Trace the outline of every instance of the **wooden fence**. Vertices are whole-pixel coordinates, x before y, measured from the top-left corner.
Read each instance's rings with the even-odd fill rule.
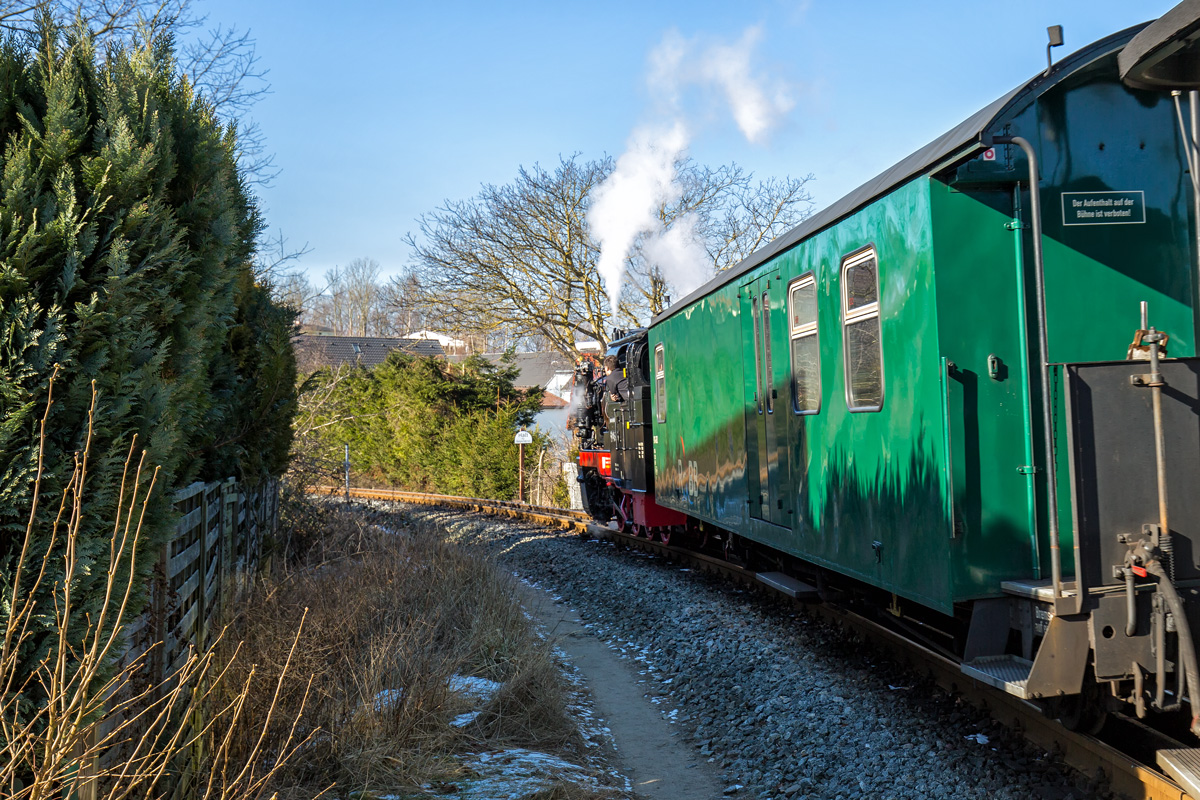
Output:
[[[147,612],[126,627],[128,648],[122,662],[128,664],[145,657],[139,684],[145,687],[160,687],[185,664],[193,647],[201,650],[209,644],[230,603],[238,602],[261,565],[263,538],[275,532],[279,523],[279,481],[271,480],[251,491],[243,491],[234,479],[209,483],[197,482],[175,493],[174,504],[181,515],[174,534],[159,553]],[[92,766],[82,766],[84,774],[96,775],[99,767],[111,767],[123,757],[119,747],[104,752]],[[114,716],[103,721],[92,735],[92,742],[101,741],[122,722]],[[96,780],[89,778],[76,787],[78,800],[93,800],[97,794]]]
[[[160,551],[148,612],[129,626],[129,657],[137,657],[158,643],[162,643],[151,651],[149,680],[156,684],[179,669],[186,662],[191,645],[202,650],[211,640],[214,623],[220,619],[225,605],[234,599],[259,567],[263,538],[277,529],[279,512],[278,481],[272,480],[249,492],[243,492],[233,478],[220,482],[196,482],[175,493],[175,506],[181,515],[174,535]]]

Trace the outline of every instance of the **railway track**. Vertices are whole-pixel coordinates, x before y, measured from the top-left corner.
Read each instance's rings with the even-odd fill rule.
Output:
[[[1044,715],[1039,707],[964,676],[958,663],[867,618],[845,609],[797,598],[785,586],[780,588],[775,580],[705,554],[627,534],[598,524],[582,512],[532,506],[522,503],[393,490],[351,488],[349,493],[352,498],[448,507],[534,522],[602,539],[650,553],[743,583],[805,607],[807,611],[852,629],[919,673],[928,674],[944,689],[989,712],[995,719],[1020,731],[1029,740],[1046,750],[1060,753],[1066,763],[1090,776],[1102,771],[1115,792],[1136,800],[1186,800],[1191,796],[1167,776],[1113,744],[1066,728]],[[1188,746],[1174,741],[1132,719],[1118,715],[1109,725],[1118,731],[1106,738],[1147,746],[1149,750]],[[313,493],[329,496],[345,496],[344,487],[321,487]]]

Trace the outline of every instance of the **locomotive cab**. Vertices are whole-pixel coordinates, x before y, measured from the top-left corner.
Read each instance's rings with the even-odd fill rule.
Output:
[[[614,344],[606,358],[606,367],[612,366],[606,377],[605,400],[607,439],[613,459],[612,484],[621,493],[645,493],[653,490],[652,469],[649,447],[652,428],[651,421],[650,385],[646,377],[649,370],[649,361],[645,331],[639,330],[629,337]]]
[[[606,522],[615,517],[623,530],[667,540],[672,528],[687,523],[684,514],[660,507],[654,500],[653,427],[649,346],[646,330],[641,328],[628,332],[617,332],[599,368],[582,367],[576,371],[577,386],[584,385],[580,427],[580,480],[586,496],[585,507],[596,520]]]

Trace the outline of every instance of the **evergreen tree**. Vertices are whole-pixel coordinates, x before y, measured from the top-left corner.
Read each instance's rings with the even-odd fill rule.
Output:
[[[54,511],[89,432],[89,409],[96,400],[79,548],[80,569],[71,577],[81,613],[89,614],[102,597],[111,528],[127,454],[134,443],[160,471],[143,532],[143,548],[156,548],[173,530],[172,490],[190,482],[236,476],[252,483],[282,471],[291,437],[295,368],[290,346],[293,316],[270,302],[267,288],[256,283],[250,265],[261,223],[236,162],[236,136],[178,75],[169,39],[126,50],[114,47],[99,55],[86,29],[61,30],[47,19],[36,39],[8,39],[0,48],[0,407],[0,624],[8,613],[16,564],[31,505],[38,462],[38,427],[46,407],[49,376],[60,365],[47,427],[39,513],[33,524],[43,554]],[[140,558],[133,580],[135,612],[144,600],[151,558]],[[27,641],[25,659],[41,659],[52,631],[47,627]]]
[[[340,462],[343,445],[350,445],[353,465],[367,477],[406,488],[505,499],[515,496],[518,482],[514,431],[531,423],[542,402],[540,392],[525,394],[512,385],[519,371],[509,359],[499,366],[478,355],[457,364],[395,352],[383,363],[371,369],[355,368],[332,385],[333,396],[314,420],[316,443],[330,462]],[[328,370],[315,376],[318,381],[333,382],[336,376]],[[525,449],[529,458],[539,450],[535,447]]]

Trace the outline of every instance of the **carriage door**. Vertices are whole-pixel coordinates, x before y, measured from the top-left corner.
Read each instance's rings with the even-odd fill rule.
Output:
[[[784,286],[775,270],[743,285],[740,292],[743,323],[743,363],[745,367],[747,468],[748,499],[750,517],[790,528],[791,496],[788,488],[787,427],[788,420],[787,333]]]

